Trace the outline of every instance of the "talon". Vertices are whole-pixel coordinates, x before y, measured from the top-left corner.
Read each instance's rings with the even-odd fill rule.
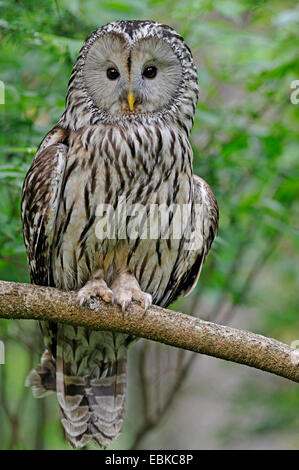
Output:
[[[108,303],[112,302],[113,298],[113,295],[110,296],[106,294],[107,295],[102,296],[102,299],[107,303]]]
[[[102,299],[107,303],[114,302],[114,297],[113,292],[107,285],[103,279],[92,279],[85,284],[78,292],[78,298],[81,306],[86,303],[91,299],[94,299],[98,297]]]
[[[147,293],[142,291],[136,279],[132,274],[128,273],[121,273],[115,278],[111,287],[115,296],[115,301],[121,308],[123,313],[125,312],[133,300],[139,302],[145,311],[151,305],[152,301],[152,296]]]
[[[146,294],[144,300],[142,304],[142,306],[144,309],[145,310],[149,309],[148,308],[152,303],[152,296],[150,294]]]

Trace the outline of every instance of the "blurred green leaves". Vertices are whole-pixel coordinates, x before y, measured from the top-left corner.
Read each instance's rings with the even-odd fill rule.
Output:
[[[290,103],[291,82],[299,78],[298,46],[299,32],[299,9],[296,1],[264,0],[253,2],[246,0],[147,0],[142,2],[135,0],[102,1],[94,0],[25,0],[19,1],[1,1],[0,35],[1,47],[0,79],[6,84],[6,104],[0,106],[0,279],[28,281],[20,218],[20,198],[23,179],[41,139],[55,125],[63,111],[67,84],[74,61],[85,37],[104,23],[120,19],[150,19],[169,24],[181,33],[192,50],[199,74],[200,94],[192,137],[195,172],[207,180],[216,194],[220,208],[220,224],[219,233],[193,296],[216,312],[223,308],[227,322],[237,306],[252,307],[259,313],[252,322],[252,329],[287,342],[299,337],[299,321],[298,317],[299,291],[298,221],[299,217],[299,164],[298,151],[299,107]],[[54,399],[47,405],[37,405],[27,398],[18,422],[20,430],[14,439],[8,416],[0,408],[0,421],[7,423],[0,427],[0,441],[2,447],[49,448],[66,448],[57,420],[58,415]],[[0,338],[7,338],[8,378],[1,393],[12,397],[12,407],[18,408],[18,396],[23,400],[23,377],[33,359],[37,362],[37,353],[30,350],[31,345],[19,346],[23,332],[2,321],[0,325]],[[298,404],[291,391],[283,390],[272,397],[265,395],[265,417],[252,432],[263,432],[285,426]],[[42,432],[45,437],[37,436],[27,439],[26,433],[35,432],[46,413],[47,419]],[[28,338],[34,338],[36,331],[28,327]],[[251,400],[248,394],[245,404]]]

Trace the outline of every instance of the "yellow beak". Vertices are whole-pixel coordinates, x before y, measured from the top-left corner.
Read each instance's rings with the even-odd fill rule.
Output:
[[[134,94],[131,92],[129,92],[127,96],[127,98],[129,106],[130,111],[133,111],[134,108],[135,98]]]

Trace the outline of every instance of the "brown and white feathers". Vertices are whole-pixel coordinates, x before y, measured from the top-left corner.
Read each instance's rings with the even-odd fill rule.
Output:
[[[133,298],[146,308],[151,302],[166,307],[179,296],[189,293],[195,285],[215,235],[218,222],[217,202],[208,184],[193,174],[191,147],[189,141],[198,94],[197,75],[190,50],[179,35],[170,27],[149,21],[120,21],[103,26],[89,36],[81,49],[69,82],[65,111],[58,123],[42,142],[24,182],[22,204],[24,235],[32,282],[68,290],[78,290],[78,300],[82,303],[97,295],[109,302],[114,300],[124,311]],[[45,322],[41,325],[47,348],[40,365],[29,374],[27,381],[38,398],[56,389],[65,435],[73,446],[82,447],[91,439],[106,447],[120,431],[124,417],[127,347],[132,338],[124,335],[63,325],[54,325]],[[122,215],[124,205],[126,209],[138,206],[143,214],[137,226],[133,216],[119,217],[116,231],[114,219],[108,217],[104,236],[101,230],[104,214],[99,208],[107,207]],[[180,237],[174,237],[176,229],[176,208],[184,216]],[[167,231],[158,222],[160,216],[151,211],[151,207],[162,211],[169,223]],[[155,236],[149,236],[147,222],[153,225]]]

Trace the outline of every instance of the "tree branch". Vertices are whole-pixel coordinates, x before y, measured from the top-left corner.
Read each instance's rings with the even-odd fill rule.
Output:
[[[151,306],[146,312],[135,302],[124,314],[117,305],[111,305],[99,300],[94,300],[87,306],[79,307],[75,292],[67,292],[52,288],[11,282],[0,281],[0,318],[11,319],[27,319],[44,320],[86,327],[97,330],[110,330],[145,338],[207,355],[243,364],[299,382],[299,368],[298,351],[276,340],[249,332],[205,321],[177,312],[155,306]]]

